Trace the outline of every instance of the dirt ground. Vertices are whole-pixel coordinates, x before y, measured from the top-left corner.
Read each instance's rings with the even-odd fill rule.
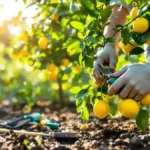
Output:
[[[148,135],[148,131],[144,132],[140,131],[132,120],[128,120],[123,118],[112,119],[108,117],[105,119],[101,120],[91,115],[89,122],[83,122],[80,118],[75,109],[74,105],[62,108],[58,106],[50,106],[43,103],[41,106],[36,106],[31,112],[41,112],[43,119],[50,119],[60,124],[59,129],[54,132],[65,132],[63,131],[71,132],[75,132],[79,133],[80,137],[76,139],[67,138],[65,139],[57,139],[45,137],[41,137],[37,136],[35,137],[23,135],[17,135],[13,132],[0,134],[0,146],[1,150],[27,150],[25,149],[34,150],[119,150],[117,149],[124,150],[130,149],[133,150],[146,150],[150,149],[150,138]],[[13,107],[7,102],[9,101],[4,101],[0,107],[0,120],[3,121],[21,116],[26,113],[25,109],[20,110]],[[26,130],[35,132],[40,131],[46,133],[53,131],[47,127],[42,126],[38,125],[33,125],[31,126],[25,126],[21,128]]]

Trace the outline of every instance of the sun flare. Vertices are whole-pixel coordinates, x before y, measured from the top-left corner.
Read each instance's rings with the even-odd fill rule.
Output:
[[[6,20],[10,20],[11,18],[17,15],[19,11],[20,11],[24,8],[23,1],[17,1],[17,2],[14,0],[0,0],[0,25]]]

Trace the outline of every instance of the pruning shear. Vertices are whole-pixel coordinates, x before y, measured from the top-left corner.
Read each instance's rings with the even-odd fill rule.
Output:
[[[40,113],[35,113],[31,114],[25,115],[14,120],[13,120],[6,122],[0,123],[0,127],[3,127],[11,129],[15,129],[27,124],[33,125],[31,124],[36,124],[40,123],[40,125],[47,126],[51,128],[52,130],[57,129],[58,129],[59,125],[60,124],[55,123],[50,120],[42,120],[42,117]]]
[[[112,84],[118,79],[114,77],[110,77],[109,73],[110,74],[114,72],[110,69],[106,67],[101,64],[97,64],[98,68],[98,69],[100,73],[103,77],[103,78],[107,80],[107,83]]]

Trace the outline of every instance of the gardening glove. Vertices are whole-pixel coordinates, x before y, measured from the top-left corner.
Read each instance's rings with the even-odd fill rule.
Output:
[[[122,69],[112,74],[110,74],[111,77],[115,77],[118,78],[110,87],[108,90],[108,95],[111,96],[115,94],[118,94],[119,98],[123,99],[126,98],[130,98],[138,101],[142,99],[146,94],[150,92],[150,63],[145,63],[147,64],[137,64],[126,66]]]
[[[113,43],[107,43],[103,49],[102,48],[98,50],[97,56],[97,60],[94,63],[94,67],[92,71],[92,76],[93,76],[95,81],[104,79],[102,77],[102,76],[98,70],[98,68],[97,64],[101,64],[105,66],[109,66],[110,68],[110,69],[114,70],[116,66],[117,60],[118,62],[118,57],[115,51],[115,47]]]

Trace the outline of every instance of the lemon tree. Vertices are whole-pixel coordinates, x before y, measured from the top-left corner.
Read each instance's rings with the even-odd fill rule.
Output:
[[[142,106],[148,106],[149,104],[148,96],[140,102],[136,102],[135,100],[128,99],[117,101],[117,95],[113,98],[106,98],[107,90],[110,85],[105,82],[101,83],[101,82],[93,85],[89,85],[81,87],[73,87],[70,91],[76,94],[76,100],[77,112],[81,114],[81,118],[87,121],[89,117],[88,106],[89,104],[93,105],[93,112],[98,118],[102,118],[108,115],[114,115],[118,112],[127,118],[136,120],[136,124],[140,129],[145,130],[147,129],[148,121],[148,109]],[[78,37],[74,38],[69,38],[66,43],[70,43],[69,46],[73,46],[75,42],[80,41],[80,48],[82,48],[82,52],[80,52],[79,59],[81,65],[89,69],[93,67],[93,62],[96,57],[95,55],[98,47],[103,48],[107,42],[114,43],[115,39],[114,36],[106,38],[103,35],[103,31],[105,26],[109,25],[109,17],[112,11],[112,7],[109,5],[109,1],[102,2],[96,1],[95,2],[88,0],[86,1],[82,0],[77,4],[81,8],[83,7],[87,15],[86,20],[82,21],[74,21],[70,22],[71,26],[76,29],[77,33],[78,33]],[[120,55],[128,62],[139,62],[138,57],[142,57],[144,51],[143,47],[145,43],[149,44],[150,34],[150,30],[149,26],[150,22],[150,5],[147,0],[133,2],[135,1],[123,0],[125,1],[121,1],[133,6],[133,8],[131,12],[127,18],[126,24],[123,26],[118,24],[114,30],[115,31],[114,35],[120,32],[121,36],[120,42],[116,46],[120,48],[122,51]],[[71,7],[73,12],[75,7],[74,3],[72,3]],[[112,80],[111,84],[116,81]],[[109,101],[106,103],[105,102],[105,100]],[[122,60],[120,58],[119,62]],[[124,61],[122,65],[126,62]],[[106,104],[108,106],[103,106]],[[70,41],[74,41],[73,43]],[[141,117],[143,114],[143,118]],[[101,109],[104,108],[105,110]],[[74,2],[78,1],[73,1]]]

